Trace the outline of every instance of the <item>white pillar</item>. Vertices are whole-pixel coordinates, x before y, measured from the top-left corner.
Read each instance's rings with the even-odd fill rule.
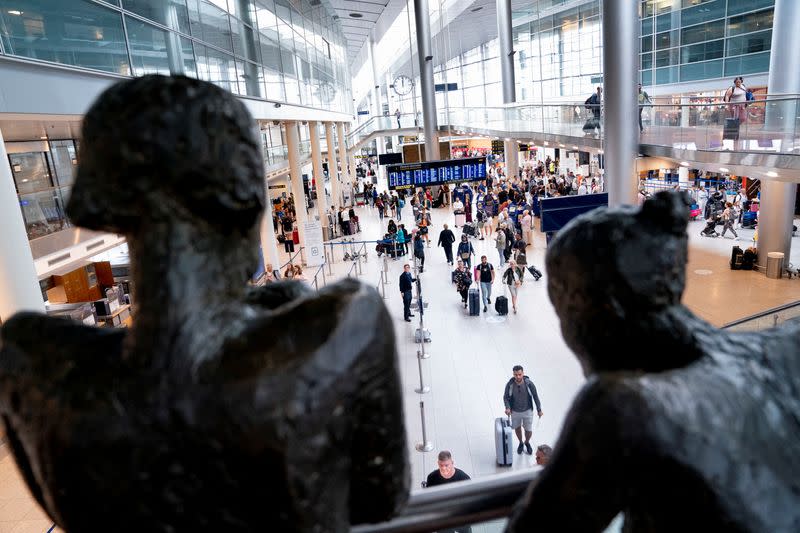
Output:
[[[333,125],[331,122],[326,122],[325,127],[328,155],[328,163],[329,175],[331,186],[331,205],[337,209],[342,206],[340,191],[338,176],[338,167],[336,151],[336,142],[334,134]]]
[[[302,247],[305,243],[305,229],[304,225],[307,220],[307,216],[305,196],[303,185],[300,163],[298,123],[293,121],[285,122],[286,137],[291,183],[291,188],[294,200],[296,218],[296,222],[299,238],[299,246]],[[300,258],[304,261],[305,254],[301,254]]]
[[[775,4],[768,85],[769,93],[774,95],[790,95],[800,92],[800,70],[798,66],[800,59],[800,34],[797,30],[800,19],[800,3],[796,0],[776,0]],[[792,223],[794,214],[796,195],[796,183],[776,181],[772,178],[761,179],[761,191],[758,221],[759,234],[758,251],[758,265],[765,267],[768,252],[783,252],[785,264],[789,262],[792,239]],[[777,100],[768,105],[765,119],[768,129],[781,131],[781,151],[792,152],[796,132],[797,100],[786,97],[781,100],[779,96]]]
[[[24,223],[2,132],[0,132],[0,321],[5,321],[17,312],[24,311],[44,312],[45,308]]]
[[[638,16],[638,2],[611,0],[602,0],[603,23],[602,30],[603,42],[604,114],[603,135],[606,190],[609,194],[609,205],[613,207],[623,205],[635,205],[637,196],[636,160],[638,150],[638,106],[637,85],[639,72],[638,67],[638,47],[640,20]]]
[[[264,259],[264,266],[271,263],[274,270],[280,266],[280,257],[278,251],[275,229],[273,225],[273,207],[271,195],[269,189],[269,183],[265,183],[266,195],[266,201],[265,208],[261,223],[260,232],[260,236],[261,248]]]
[[[506,172],[506,177],[518,177],[519,161],[519,144],[513,139],[510,141],[504,141],[504,152]]]
[[[345,190],[350,190],[351,182],[350,171],[348,168],[348,162],[349,162],[345,140],[343,123],[337,121],[336,125],[337,131],[337,136],[339,140],[339,159],[342,165],[341,180],[340,184],[348,188]]]
[[[382,102],[379,78],[379,74],[377,71],[377,64],[375,54],[375,44],[374,39],[370,37],[368,45],[368,54],[370,57],[372,74],[373,90],[372,88],[373,99],[372,97],[373,105],[373,115],[376,117],[382,116]]]
[[[689,96],[681,96],[681,116],[680,125],[683,129],[689,127],[690,104],[690,100]]]
[[[688,189],[689,185],[689,169],[681,165],[678,169],[679,184],[682,190]]]
[[[320,222],[323,229],[323,241],[327,235],[328,218],[327,215],[327,200],[326,196],[324,174],[322,164],[320,141],[319,133],[318,129],[319,125],[317,122],[309,122],[312,161],[315,190],[317,197],[317,210]]]

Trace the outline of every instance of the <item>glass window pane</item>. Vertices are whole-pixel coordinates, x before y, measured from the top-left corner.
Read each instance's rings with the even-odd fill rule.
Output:
[[[241,87],[246,95],[257,97],[265,97],[263,73],[262,69],[257,64],[247,61],[237,61],[236,65]]]
[[[701,62],[681,66],[680,73],[681,81],[688,81],[713,78],[718,78],[722,76],[722,60],[720,60]]]
[[[644,70],[652,68],[653,64],[653,54],[651,53],[641,54],[640,63],[640,69]]]
[[[133,69],[133,75],[138,76],[154,73],[166,75],[170,74],[166,40],[166,32],[142,21],[126,16],[126,23]]]
[[[185,0],[122,0],[122,7],[132,12],[168,27],[188,34],[190,31],[188,13]]]
[[[755,53],[770,50],[772,30],[765,30],[767,31],[758,32],[728,39],[726,56],[734,56],[744,54]]]
[[[722,57],[724,48],[722,40],[708,42],[687,46],[681,47],[681,63],[690,63],[703,61],[720,58]]]
[[[200,0],[188,0],[189,4],[189,18],[192,35],[197,38],[207,43],[229,51],[233,51],[231,39],[231,33],[227,14],[223,9]]]
[[[653,49],[653,36],[642,37],[641,39],[640,52],[651,52]]]
[[[648,35],[653,33],[654,23],[654,18],[646,18],[641,20],[641,35]]]
[[[261,62],[260,53],[256,40],[256,32],[249,26],[234,17],[230,17],[234,53],[239,56],[255,62]]]
[[[235,64],[232,56],[223,52],[201,45],[196,45],[195,49],[197,57],[197,65],[199,78],[213,83],[236,94],[240,93],[237,80],[237,76]]]
[[[667,67],[665,68],[656,69],[656,84],[663,84],[674,83],[678,82],[678,67]]]
[[[681,14],[681,22],[682,26],[688,26],[726,17],[725,16],[725,10],[726,6],[724,0],[712,0],[714,1],[701,3],[695,7],[684,9]]]
[[[16,189],[19,194],[32,192],[49,188],[53,186],[50,172],[46,161],[45,152],[26,152],[28,153],[10,154],[9,156]]]
[[[746,55],[733,58],[729,58],[725,60],[725,77],[757,73],[764,73],[769,71],[769,64],[770,52],[762,52],[762,53]]]
[[[705,41],[719,39],[724,37],[725,27],[725,20],[720,20],[681,29],[681,43],[684,45]]]
[[[56,2],[49,0],[3,0],[0,15],[6,37],[3,42],[6,54],[129,75],[130,70],[122,25],[121,15],[107,7],[84,0],[63,0]]]
[[[730,16],[755,10],[762,8],[774,6],[774,0],[728,0],[728,16]]]
[[[769,10],[728,18],[728,35],[731,36],[768,29],[772,28],[774,10],[770,9]]]
[[[661,49],[673,47],[678,45],[678,30],[660,33],[655,35],[656,43],[656,49]]]
[[[662,67],[671,65],[675,65],[679,63],[679,58],[678,49],[675,48],[667,50],[659,51],[655,54],[656,67]]]
[[[73,184],[77,162],[77,158],[75,146],[73,140],[64,140],[60,141],[49,141],[51,160],[53,164],[54,177],[53,181],[62,186],[69,186]]]
[[[652,70],[646,70],[641,72],[641,83],[646,86],[648,86],[652,85]]]
[[[180,37],[180,45],[182,53],[183,71],[186,76],[197,77],[197,67],[194,54],[193,42],[189,39],[184,37]]]

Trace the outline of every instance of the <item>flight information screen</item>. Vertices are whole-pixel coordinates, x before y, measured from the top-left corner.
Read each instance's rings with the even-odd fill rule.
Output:
[[[472,181],[479,181],[485,179],[487,173],[485,157],[471,158],[394,165],[386,166],[390,189],[401,189]]]

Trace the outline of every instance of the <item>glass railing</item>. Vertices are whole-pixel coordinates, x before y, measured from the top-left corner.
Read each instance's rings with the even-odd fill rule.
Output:
[[[772,328],[780,325],[788,321],[796,321],[800,320],[800,302],[795,302],[770,309],[765,311],[724,325],[722,329],[727,329],[733,331],[760,331]]]
[[[655,103],[641,106],[643,132],[640,136],[640,143],[686,150],[752,152],[800,155],[800,96],[766,96],[746,103],[727,103],[719,99],[705,99],[701,102],[674,104]],[[476,131],[499,135],[534,137],[538,134],[543,135],[602,139],[604,128],[601,122],[606,109],[600,108],[600,128],[593,128],[594,110],[587,108],[583,101],[541,105],[523,104],[501,107],[475,107],[440,110],[437,117],[440,128],[448,128],[458,131]],[[376,131],[397,129],[397,120],[395,116],[372,117],[350,134],[349,145],[354,146]],[[421,127],[422,123],[412,115],[401,115],[400,123],[401,128]]]
[[[401,114],[399,119],[394,115],[373,117],[366,121],[350,132],[347,138],[347,144],[349,150],[363,141],[376,131],[380,131],[397,129],[422,128],[422,121],[421,114],[416,115],[412,114]]]

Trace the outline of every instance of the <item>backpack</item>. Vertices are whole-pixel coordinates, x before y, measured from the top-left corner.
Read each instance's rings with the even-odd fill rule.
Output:
[[[594,101],[593,102],[594,95],[591,96],[585,100],[585,109],[590,110],[592,109]]]

